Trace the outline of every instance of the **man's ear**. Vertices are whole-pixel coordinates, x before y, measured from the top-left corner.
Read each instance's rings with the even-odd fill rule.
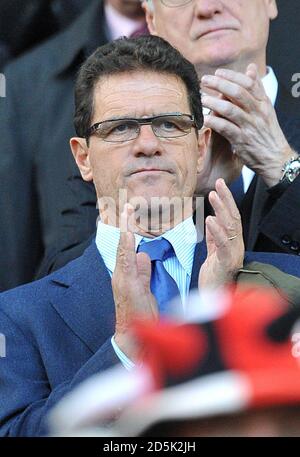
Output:
[[[157,35],[155,20],[154,13],[154,6],[152,2],[151,3],[145,0],[144,0],[142,4],[142,8],[143,8],[145,13],[145,17],[147,24],[148,29],[151,35]]]
[[[202,129],[198,131],[198,157],[197,168],[197,172],[201,171],[203,167],[203,163],[205,159],[209,144],[211,137],[211,129],[204,127],[202,127]]]
[[[266,5],[268,12],[269,19],[271,20],[275,19],[278,15],[278,11],[277,2],[276,0],[264,0],[266,1]]]
[[[89,148],[84,138],[77,137],[73,137],[70,141],[71,150],[82,177],[86,181],[92,181],[93,177],[92,171],[90,163],[89,152]]]

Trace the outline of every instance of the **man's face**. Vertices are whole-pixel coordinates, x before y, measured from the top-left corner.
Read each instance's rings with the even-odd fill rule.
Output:
[[[269,21],[277,16],[276,0],[194,0],[183,6],[171,8],[162,4],[160,0],[153,0],[154,9],[150,8],[149,4],[145,2],[147,23],[151,33],[163,37],[182,52],[195,66],[214,67],[229,65],[241,60],[241,62],[256,62],[264,58],[269,31]]]
[[[150,197],[191,197],[194,193],[196,182],[196,174],[206,147],[207,133],[197,135],[194,127],[186,136],[169,139],[155,136],[150,125],[142,125],[139,136],[134,140],[118,143],[109,143],[95,135],[90,136],[89,148],[83,139],[71,139],[71,146],[76,159],[85,180],[93,180],[97,191],[98,198],[111,197],[118,203],[119,197],[119,191],[125,189],[129,199],[140,196],[150,202]],[[152,72],[135,72],[113,75],[101,79],[95,87],[94,96],[94,111],[92,124],[114,118],[140,118],[169,113],[178,113],[191,114],[185,86],[182,81],[174,76]]]

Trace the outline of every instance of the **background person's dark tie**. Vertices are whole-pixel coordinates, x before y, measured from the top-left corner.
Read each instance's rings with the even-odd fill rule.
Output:
[[[241,204],[245,194],[244,191],[244,185],[242,173],[241,173],[239,177],[234,181],[230,184],[229,188],[233,195],[235,201],[239,209],[241,208]]]
[[[137,252],[143,252],[149,255],[152,264],[151,283],[151,290],[157,300],[159,313],[163,315],[168,314],[168,303],[174,298],[179,295],[179,290],[175,281],[166,270],[163,264],[163,261],[170,257],[176,256],[174,250],[170,242],[163,238],[160,240],[155,240],[143,243],[139,245]]]

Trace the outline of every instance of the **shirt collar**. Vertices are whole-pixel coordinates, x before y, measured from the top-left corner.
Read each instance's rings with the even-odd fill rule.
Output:
[[[155,238],[146,238],[139,235],[135,234],[135,241],[136,251],[141,241],[150,242],[155,239],[165,238],[171,243],[177,258],[183,268],[189,276],[191,276],[194,257],[194,252],[197,241],[197,232],[191,216],[172,229],[164,233],[163,236]],[[96,237],[96,246],[103,259],[106,266],[110,272],[114,271],[116,263],[117,252],[120,236],[120,232],[119,228],[105,224],[100,221],[98,223]]]
[[[107,29],[107,33],[110,39],[114,40],[122,36],[127,36],[127,37],[131,36],[133,32],[140,28],[144,23],[144,19],[138,20],[130,19],[119,13],[113,6],[108,3],[106,3],[104,7],[106,22]]]
[[[278,81],[272,68],[271,67],[267,67],[267,74],[262,78],[262,82],[266,93],[268,97],[269,97],[274,107],[276,100],[278,92]]]

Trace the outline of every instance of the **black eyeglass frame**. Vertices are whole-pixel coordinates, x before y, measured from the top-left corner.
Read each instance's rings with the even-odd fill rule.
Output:
[[[88,142],[89,137],[96,133],[100,125],[107,122],[120,121],[134,121],[138,123],[139,129],[137,137],[127,140],[123,140],[119,142],[130,141],[137,138],[140,132],[140,126],[145,125],[151,125],[154,135],[160,138],[168,138],[168,136],[162,137],[157,135],[153,129],[153,123],[152,125],[153,120],[158,119],[164,117],[173,117],[175,118],[181,116],[185,116],[189,118],[191,122],[190,128],[189,132],[185,132],[177,137],[177,138],[182,136],[188,135],[190,132],[193,127],[198,131],[198,127],[194,115],[189,114],[185,113],[181,113],[177,112],[178,113],[166,113],[154,116],[142,118],[119,118],[109,119],[93,124],[87,131],[85,137]],[[106,140],[100,136],[98,136],[104,140],[102,141],[111,142]],[[171,136],[170,138],[176,138]],[[118,141],[112,141],[113,143]]]

